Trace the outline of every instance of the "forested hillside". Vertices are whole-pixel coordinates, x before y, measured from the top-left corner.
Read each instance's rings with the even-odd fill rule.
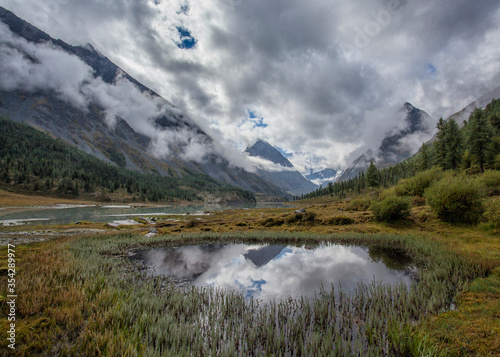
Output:
[[[356,177],[348,180],[330,184],[326,187],[322,187],[310,193],[295,198],[299,199],[310,198],[326,195],[336,195],[343,199],[347,194],[355,192],[359,193],[363,190],[369,188],[383,187],[387,188],[396,185],[400,180],[412,177],[419,173],[436,167],[445,170],[461,171],[470,175],[483,172],[488,169],[493,170],[500,170],[500,99],[495,99],[483,109],[478,108],[473,111],[468,120],[463,123],[456,123],[453,119],[445,120],[441,118],[437,125],[438,131],[436,140],[430,144],[423,144],[419,151],[415,156],[396,165],[379,170],[372,163],[366,172],[362,172]],[[464,124],[461,128],[459,124]]]
[[[106,201],[117,199],[124,201],[156,202],[185,200],[186,201],[201,200],[208,195],[233,200],[256,201],[253,193],[228,185],[200,173],[190,172],[182,177],[176,177],[173,172],[167,177],[153,174],[147,175],[108,164],[69,145],[58,139],[54,139],[27,125],[18,123],[5,119],[0,119],[0,188],[16,192],[65,197],[85,197]]]

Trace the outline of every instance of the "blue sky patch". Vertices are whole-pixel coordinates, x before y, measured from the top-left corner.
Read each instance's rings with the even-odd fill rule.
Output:
[[[197,41],[193,36],[192,38],[190,31],[182,27],[177,27],[178,32],[180,36],[181,43],[177,43],[177,46],[181,49],[191,49],[195,47],[196,47]]]
[[[437,69],[433,64],[429,63],[425,67],[427,75],[429,78],[433,78],[437,76]]]
[[[264,119],[263,117],[259,117],[254,111],[248,110],[250,120],[254,123],[254,127],[258,127],[265,128],[269,125],[264,123]]]

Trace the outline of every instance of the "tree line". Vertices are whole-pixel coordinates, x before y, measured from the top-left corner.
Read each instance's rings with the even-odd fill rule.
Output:
[[[402,162],[388,168],[378,169],[372,161],[368,169],[352,179],[334,183],[330,183],[325,187],[321,187],[312,192],[295,197],[296,200],[328,195],[345,198],[347,194],[355,192],[359,193],[368,188],[382,187],[386,188],[396,185],[400,180],[412,177],[419,173],[430,169],[434,167],[438,167],[444,170],[465,170],[469,173],[477,173],[482,172],[486,169],[500,170],[500,99],[494,99],[484,109],[476,107],[467,120],[462,123],[462,127],[452,118],[445,120],[441,118],[437,124],[438,131],[434,140],[428,143],[424,143],[416,155]]]
[[[34,193],[53,196],[73,197],[97,195],[101,200],[109,199],[109,195],[118,191],[134,201],[147,202],[174,201],[183,200],[188,201],[201,200],[201,193],[210,193],[217,196],[228,194],[242,200],[255,202],[255,194],[221,182],[206,175],[185,169],[182,178],[169,169],[171,176],[162,176],[158,173],[145,174],[109,164],[65,143],[59,139],[55,139],[27,125],[0,118],[0,187],[22,193]]]

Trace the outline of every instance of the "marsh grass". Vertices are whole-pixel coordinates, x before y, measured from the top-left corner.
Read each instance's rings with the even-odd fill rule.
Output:
[[[263,232],[255,233],[170,235],[147,238],[132,234],[101,235],[61,242],[57,245],[40,245],[35,252],[28,252],[20,262],[19,294],[24,297],[19,307],[19,355],[38,353],[44,355],[134,355],[157,356],[163,355],[228,356],[243,355],[341,355],[345,356],[414,355],[437,355],[426,333],[417,333],[415,327],[424,317],[450,310],[456,293],[465,288],[472,279],[487,275],[491,267],[486,263],[476,262],[449,252],[439,244],[415,236],[347,234],[336,236]],[[313,245],[326,242],[402,249],[413,258],[419,268],[418,285],[388,285],[376,283],[360,285],[354,293],[348,294],[339,286],[324,287],[313,301],[305,298],[276,301],[264,305],[236,294],[213,288],[179,287],[167,278],[149,277],[125,258],[130,251],[152,247],[212,243],[216,242],[288,244],[293,245]],[[7,311],[3,301],[0,309]]]

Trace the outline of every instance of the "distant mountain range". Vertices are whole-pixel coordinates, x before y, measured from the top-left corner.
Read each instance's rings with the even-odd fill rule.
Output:
[[[406,102],[395,115],[402,120],[398,128],[388,132],[378,146],[363,153],[345,170],[329,168],[314,170],[304,177],[281,152],[262,139],[246,149],[246,155],[263,160],[234,165],[235,160],[230,161],[225,149],[221,147],[197,124],[173,105],[129,75],[91,45],[74,46],[53,38],[0,6],[0,68],[2,72],[0,79],[0,116],[29,125],[114,165],[143,173],[173,177],[180,179],[193,172],[199,173],[252,192],[271,196],[288,197],[310,192],[327,183],[352,178],[368,168],[371,160],[379,167],[393,165],[415,154],[421,144],[431,138],[435,131],[434,121],[427,113]],[[496,88],[451,117],[460,124],[467,119],[475,107],[483,107],[493,99],[500,97],[500,88]]]
[[[189,171],[203,173],[229,184],[254,192],[286,197],[286,192],[270,181],[231,163],[211,137],[173,105],[133,78],[90,45],[74,46],[53,38],[0,6],[0,19],[10,29],[0,28],[5,33],[0,42],[3,65],[12,67],[4,69],[4,73],[16,72],[16,65],[21,64],[32,72],[30,77],[25,72],[22,82],[12,84],[18,78],[0,78],[0,115],[15,121],[26,123],[85,151],[107,162],[126,168],[138,171],[182,178]],[[60,73],[57,62],[46,60],[48,56],[60,58],[68,73]],[[68,81],[57,76],[68,75]],[[36,82],[39,77],[45,80]]]
[[[340,169],[335,169],[327,168],[317,172],[312,172],[309,174],[304,177],[317,185],[324,185],[330,183],[328,182],[333,182],[337,181],[340,176],[342,175],[343,171]]]
[[[279,151],[267,142],[263,140],[259,140],[244,151],[251,156],[260,158],[267,161],[269,165],[263,166],[258,171],[258,175],[272,182],[286,192],[292,195],[299,195],[310,192],[318,188],[318,186],[308,180],[297,171],[291,162],[282,155],[280,151]]]

